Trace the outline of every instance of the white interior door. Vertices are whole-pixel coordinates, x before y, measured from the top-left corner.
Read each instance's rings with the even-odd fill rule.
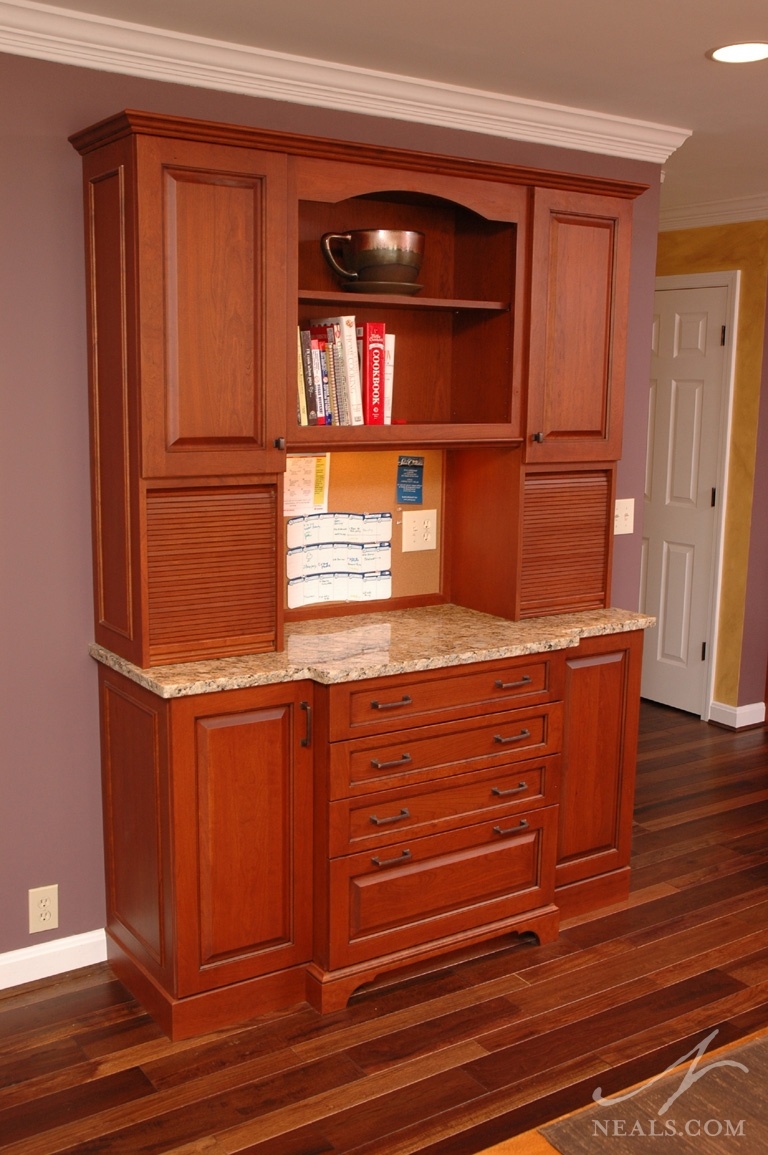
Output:
[[[657,625],[646,633],[641,694],[646,698],[707,717],[711,695],[710,672],[714,643],[720,513],[723,484],[732,343],[728,337],[734,305],[733,273],[725,283],[677,287],[682,278],[658,278],[655,301],[645,502],[644,501],[642,610],[657,617]],[[717,282],[717,274],[689,280]]]

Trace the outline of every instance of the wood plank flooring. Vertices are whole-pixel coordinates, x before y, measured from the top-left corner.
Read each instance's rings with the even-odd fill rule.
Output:
[[[598,1084],[611,1095],[665,1069],[717,1026],[717,1046],[768,1028],[768,730],[733,733],[666,708],[643,703],[631,901],[565,925],[556,944],[500,945],[493,953],[457,961],[428,975],[405,977],[355,997],[344,1011],[322,1016],[305,1005],[235,1029],[172,1045],[104,965],[0,993],[0,1151],[5,1155],[55,1155],[65,1152],[294,1155],[470,1155],[585,1105]]]

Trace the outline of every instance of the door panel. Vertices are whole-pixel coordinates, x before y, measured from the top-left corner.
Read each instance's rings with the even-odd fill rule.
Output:
[[[699,714],[704,710],[707,672],[706,645],[710,639],[716,517],[712,494],[718,479],[718,445],[723,404],[725,349],[722,343],[727,303],[727,287],[657,290],[653,339],[646,488],[644,508],[644,554],[643,609],[657,618],[657,626],[648,631],[641,689],[644,697]]]
[[[140,137],[137,143],[139,171],[141,354],[142,392],[142,472],[145,477],[220,475],[283,470],[284,454],[274,443],[285,434],[282,383],[285,378],[286,320],[284,275],[286,254],[286,158],[282,155],[197,142]]]
[[[531,323],[526,454],[526,462],[603,461],[619,459],[621,452],[631,221],[632,203],[615,198],[554,190],[535,189],[531,297]]]

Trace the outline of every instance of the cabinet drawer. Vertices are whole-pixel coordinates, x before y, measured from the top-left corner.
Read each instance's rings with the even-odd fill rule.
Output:
[[[562,728],[562,702],[539,707],[403,731],[396,735],[373,736],[330,745],[330,798],[334,799],[433,780],[492,767],[504,767],[509,763],[560,752]]]
[[[506,661],[491,662],[413,674],[405,677],[388,677],[329,686],[330,740],[335,741],[365,733],[382,733],[450,718],[468,717],[475,714],[507,710],[517,705],[530,705],[562,698],[563,653],[555,652]]]
[[[557,807],[547,807],[502,823],[489,822],[408,842],[375,855],[364,853],[333,860],[330,864],[330,914],[329,967],[348,965],[486,925],[544,906],[553,901]]]
[[[394,844],[404,840],[517,813],[554,803],[558,800],[560,756],[556,756],[452,777],[448,786],[441,785],[430,789],[414,786],[380,792],[360,798],[334,801],[329,808],[329,855],[333,857]]]

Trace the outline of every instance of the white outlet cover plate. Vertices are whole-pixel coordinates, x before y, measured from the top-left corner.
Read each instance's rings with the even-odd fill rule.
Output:
[[[58,884],[30,889],[28,893],[29,903],[29,933],[34,933],[56,929],[59,924],[58,899]]]
[[[411,552],[436,549],[437,545],[437,510],[403,510],[402,515],[402,552]]]
[[[634,498],[616,499],[615,506],[615,511],[614,534],[616,535],[633,533],[634,523]]]

